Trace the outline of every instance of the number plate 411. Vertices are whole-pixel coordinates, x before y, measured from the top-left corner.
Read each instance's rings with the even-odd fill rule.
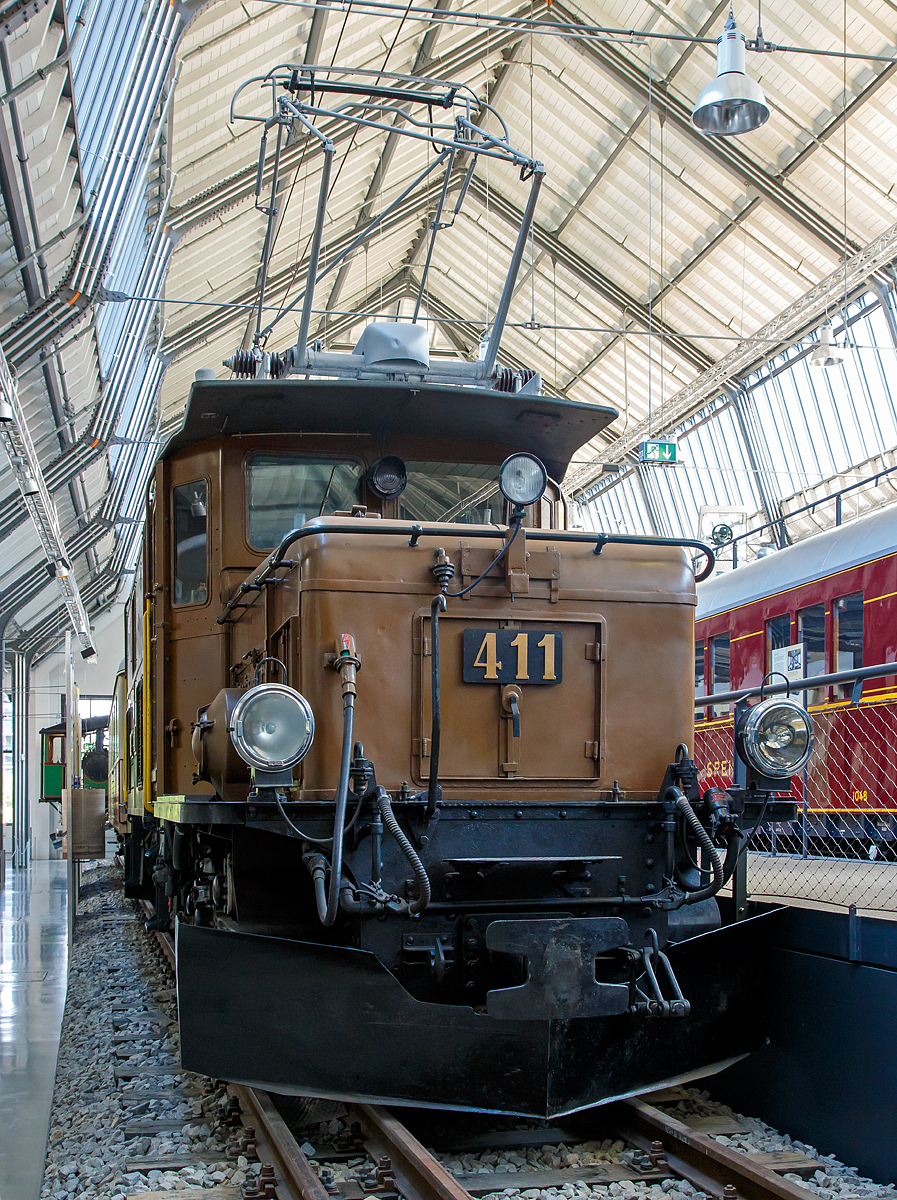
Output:
[[[557,631],[507,629],[485,632],[481,629],[465,629],[463,633],[463,681],[472,683],[527,684],[553,685],[561,682],[563,661],[562,633]]]

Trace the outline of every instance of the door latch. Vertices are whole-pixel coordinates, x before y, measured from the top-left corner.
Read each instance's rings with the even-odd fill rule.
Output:
[[[512,723],[512,736],[520,739],[520,721],[519,702],[521,693],[519,688],[515,685],[508,685],[502,689],[501,700],[502,714],[506,719],[510,719]]]

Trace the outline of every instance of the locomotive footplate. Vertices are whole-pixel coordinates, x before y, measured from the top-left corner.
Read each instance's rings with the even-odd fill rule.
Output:
[[[691,1006],[690,1015],[670,1020],[655,1014],[626,1012],[587,1018],[501,1019],[465,1006],[424,1003],[413,998],[371,952],[179,924],[177,929],[178,995],[183,1067],[206,1075],[287,1094],[501,1112],[539,1118],[553,1117],[643,1091],[714,1073],[761,1045],[767,1035],[769,956],[781,909],[667,947],[670,960]]]

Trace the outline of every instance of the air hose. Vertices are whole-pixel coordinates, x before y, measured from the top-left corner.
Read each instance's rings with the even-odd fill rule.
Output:
[[[409,904],[408,913],[415,915],[423,911],[429,903],[431,894],[429,880],[422,862],[399,825],[392,808],[391,798],[383,787],[377,787],[376,798],[385,826],[397,842],[413,870],[418,884],[418,894]]]
[[[306,854],[304,861],[312,875],[319,918],[324,927],[334,925],[339,908],[343,844],[353,746],[353,732],[356,672],[360,664],[355,652],[354,639],[348,635],[342,635],[338,641],[334,668],[341,674],[343,702],[343,733],[339,779],[336,796],[329,883],[325,897],[324,878],[326,871],[326,859],[319,853]]]
[[[707,853],[710,860],[713,879],[709,885],[696,889],[691,889],[683,885],[683,881],[677,878],[677,882],[687,894],[683,903],[692,904],[715,895],[724,885],[726,878],[725,866],[719,851],[712,841],[709,834],[701,823],[683,792],[678,787],[672,787],[667,791],[666,798],[675,800],[677,809],[681,812],[702,847]],[[732,855],[733,847],[737,842],[737,835],[733,835],[727,850],[726,865]]]

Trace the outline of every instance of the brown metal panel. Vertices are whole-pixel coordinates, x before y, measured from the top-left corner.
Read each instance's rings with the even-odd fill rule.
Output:
[[[558,782],[595,781],[599,763],[585,747],[601,743],[599,709],[599,664],[588,656],[588,647],[600,642],[600,623],[571,619],[547,620],[540,614],[512,620],[461,613],[440,617],[440,659],[442,706],[442,745],[439,772],[443,782],[480,781],[510,786],[526,780],[552,780]],[[531,685],[520,681],[520,738],[513,738],[512,721],[502,711],[502,683],[465,683],[462,677],[462,639],[465,630],[491,631],[499,629],[559,631],[563,639],[563,678],[557,685]],[[429,738],[431,719],[431,621],[429,614],[420,616],[420,709],[417,762],[420,779],[429,779],[430,757],[420,739]]]
[[[214,698],[226,677],[228,636],[224,628],[218,627],[200,637],[169,639],[167,645],[168,652],[166,665],[171,682],[171,700],[165,712],[164,737],[165,788],[157,787],[157,794],[176,795],[209,794],[208,784],[194,784],[193,779],[196,763],[191,744],[191,724],[196,720],[198,708],[207,704]]]

